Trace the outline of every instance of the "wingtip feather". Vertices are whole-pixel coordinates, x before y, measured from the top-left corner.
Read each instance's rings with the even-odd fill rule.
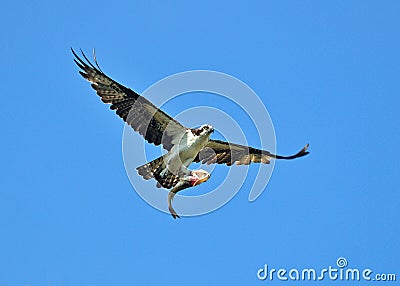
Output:
[[[307,151],[309,147],[309,143],[305,145],[299,152],[294,155],[290,156],[283,156],[271,154],[275,159],[284,159],[289,160],[305,156],[309,154],[311,152]]]

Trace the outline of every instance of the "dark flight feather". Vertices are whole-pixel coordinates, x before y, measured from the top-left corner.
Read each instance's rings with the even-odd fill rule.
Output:
[[[83,77],[92,83],[91,85],[104,103],[111,104],[110,109],[115,110],[117,114],[135,130],[141,134],[148,142],[157,145],[161,144],[168,152],[174,145],[172,141],[174,137],[185,132],[187,128],[155,106],[149,101],[132,90],[111,79],[101,71],[95,57],[95,63],[97,67],[93,65],[82,51],[82,55],[86,62],[78,56],[71,47],[72,52],[75,57],[74,61],[82,71],[78,71]]]
[[[249,165],[251,162],[269,164],[271,159],[284,159],[289,160],[301,157],[310,153],[307,150],[309,145],[307,144],[304,148],[294,155],[288,156],[275,155],[267,151],[254,148],[242,145],[226,142],[219,140],[210,140],[204,149],[201,151],[199,153],[193,162],[200,162],[204,164],[225,164],[229,166],[234,164],[239,165]]]

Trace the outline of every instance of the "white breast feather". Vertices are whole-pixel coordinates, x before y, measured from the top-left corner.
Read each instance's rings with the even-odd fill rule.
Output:
[[[170,151],[166,156],[166,160],[169,170],[173,171],[173,172],[183,167],[186,168],[192,163],[194,159],[200,151],[207,143],[209,139],[209,136],[204,136],[200,137],[195,135],[188,129],[179,141],[179,144],[174,145]]]

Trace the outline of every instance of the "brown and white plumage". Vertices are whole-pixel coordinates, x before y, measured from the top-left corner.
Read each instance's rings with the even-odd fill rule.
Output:
[[[84,60],[77,55],[73,49],[71,49],[74,56],[74,60],[81,70],[79,73],[90,82],[92,87],[100,97],[103,102],[110,105],[110,109],[115,110],[117,114],[136,131],[140,133],[148,142],[157,145],[162,145],[169,153],[137,168],[139,174],[146,180],[154,178],[157,182],[157,187],[163,187],[171,190],[168,199],[168,206],[173,218],[179,217],[172,207],[172,200],[176,193],[184,189],[196,186],[208,180],[210,176],[208,172],[201,170],[188,170],[189,165],[193,162],[199,162],[208,164],[247,165],[251,162],[269,164],[272,159],[285,159],[289,160],[307,155],[308,144],[296,154],[291,156],[282,156],[273,154],[268,151],[222,141],[209,139],[214,130],[211,125],[205,124],[199,128],[189,129],[158,108],[145,98],[134,91],[118,83],[103,73],[94,56],[95,66],[90,62],[82,51]]]
[[[111,104],[110,109],[115,110],[117,114],[135,130],[141,134],[148,142],[157,145],[161,144],[166,150],[170,150],[174,144],[173,139],[178,136],[183,134],[187,129],[178,122],[158,108],[145,98],[141,96],[134,91],[116,82],[103,73],[96,62],[97,68],[92,64],[82,52],[85,62],[71,49],[75,57],[74,62],[83,70],[78,72],[90,82],[92,87],[100,97],[103,102],[107,104]]]
[[[212,140],[212,138],[201,152],[198,155],[193,162],[200,162],[204,164],[226,164],[228,167],[234,164],[239,165],[248,165],[253,162],[254,163],[260,163],[269,164],[272,159],[284,159],[288,160],[296,158],[301,157],[309,153],[307,150],[309,145],[307,144],[304,148],[294,155],[290,156],[282,156],[273,154],[268,151],[258,149],[242,145],[227,142],[219,140]]]

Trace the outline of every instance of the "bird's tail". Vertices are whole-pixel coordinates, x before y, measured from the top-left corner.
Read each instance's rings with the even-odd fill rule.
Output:
[[[154,178],[154,174],[158,173],[157,171],[165,168],[164,160],[163,156],[160,157],[150,162],[136,168],[138,172],[138,174],[142,176],[144,178],[142,179],[148,180],[152,178]]]
[[[164,188],[169,189],[176,185],[180,179],[180,174],[171,172],[167,167],[164,160],[164,157],[160,157],[150,162],[136,168],[139,174],[146,180],[153,178],[157,181],[157,187],[159,188],[163,187]]]
[[[309,144],[306,145],[306,146],[297,153],[293,155],[289,156],[284,156],[272,154],[270,154],[273,158],[278,159],[284,159],[288,160],[298,158],[306,155],[310,153],[307,150],[309,146]]]

